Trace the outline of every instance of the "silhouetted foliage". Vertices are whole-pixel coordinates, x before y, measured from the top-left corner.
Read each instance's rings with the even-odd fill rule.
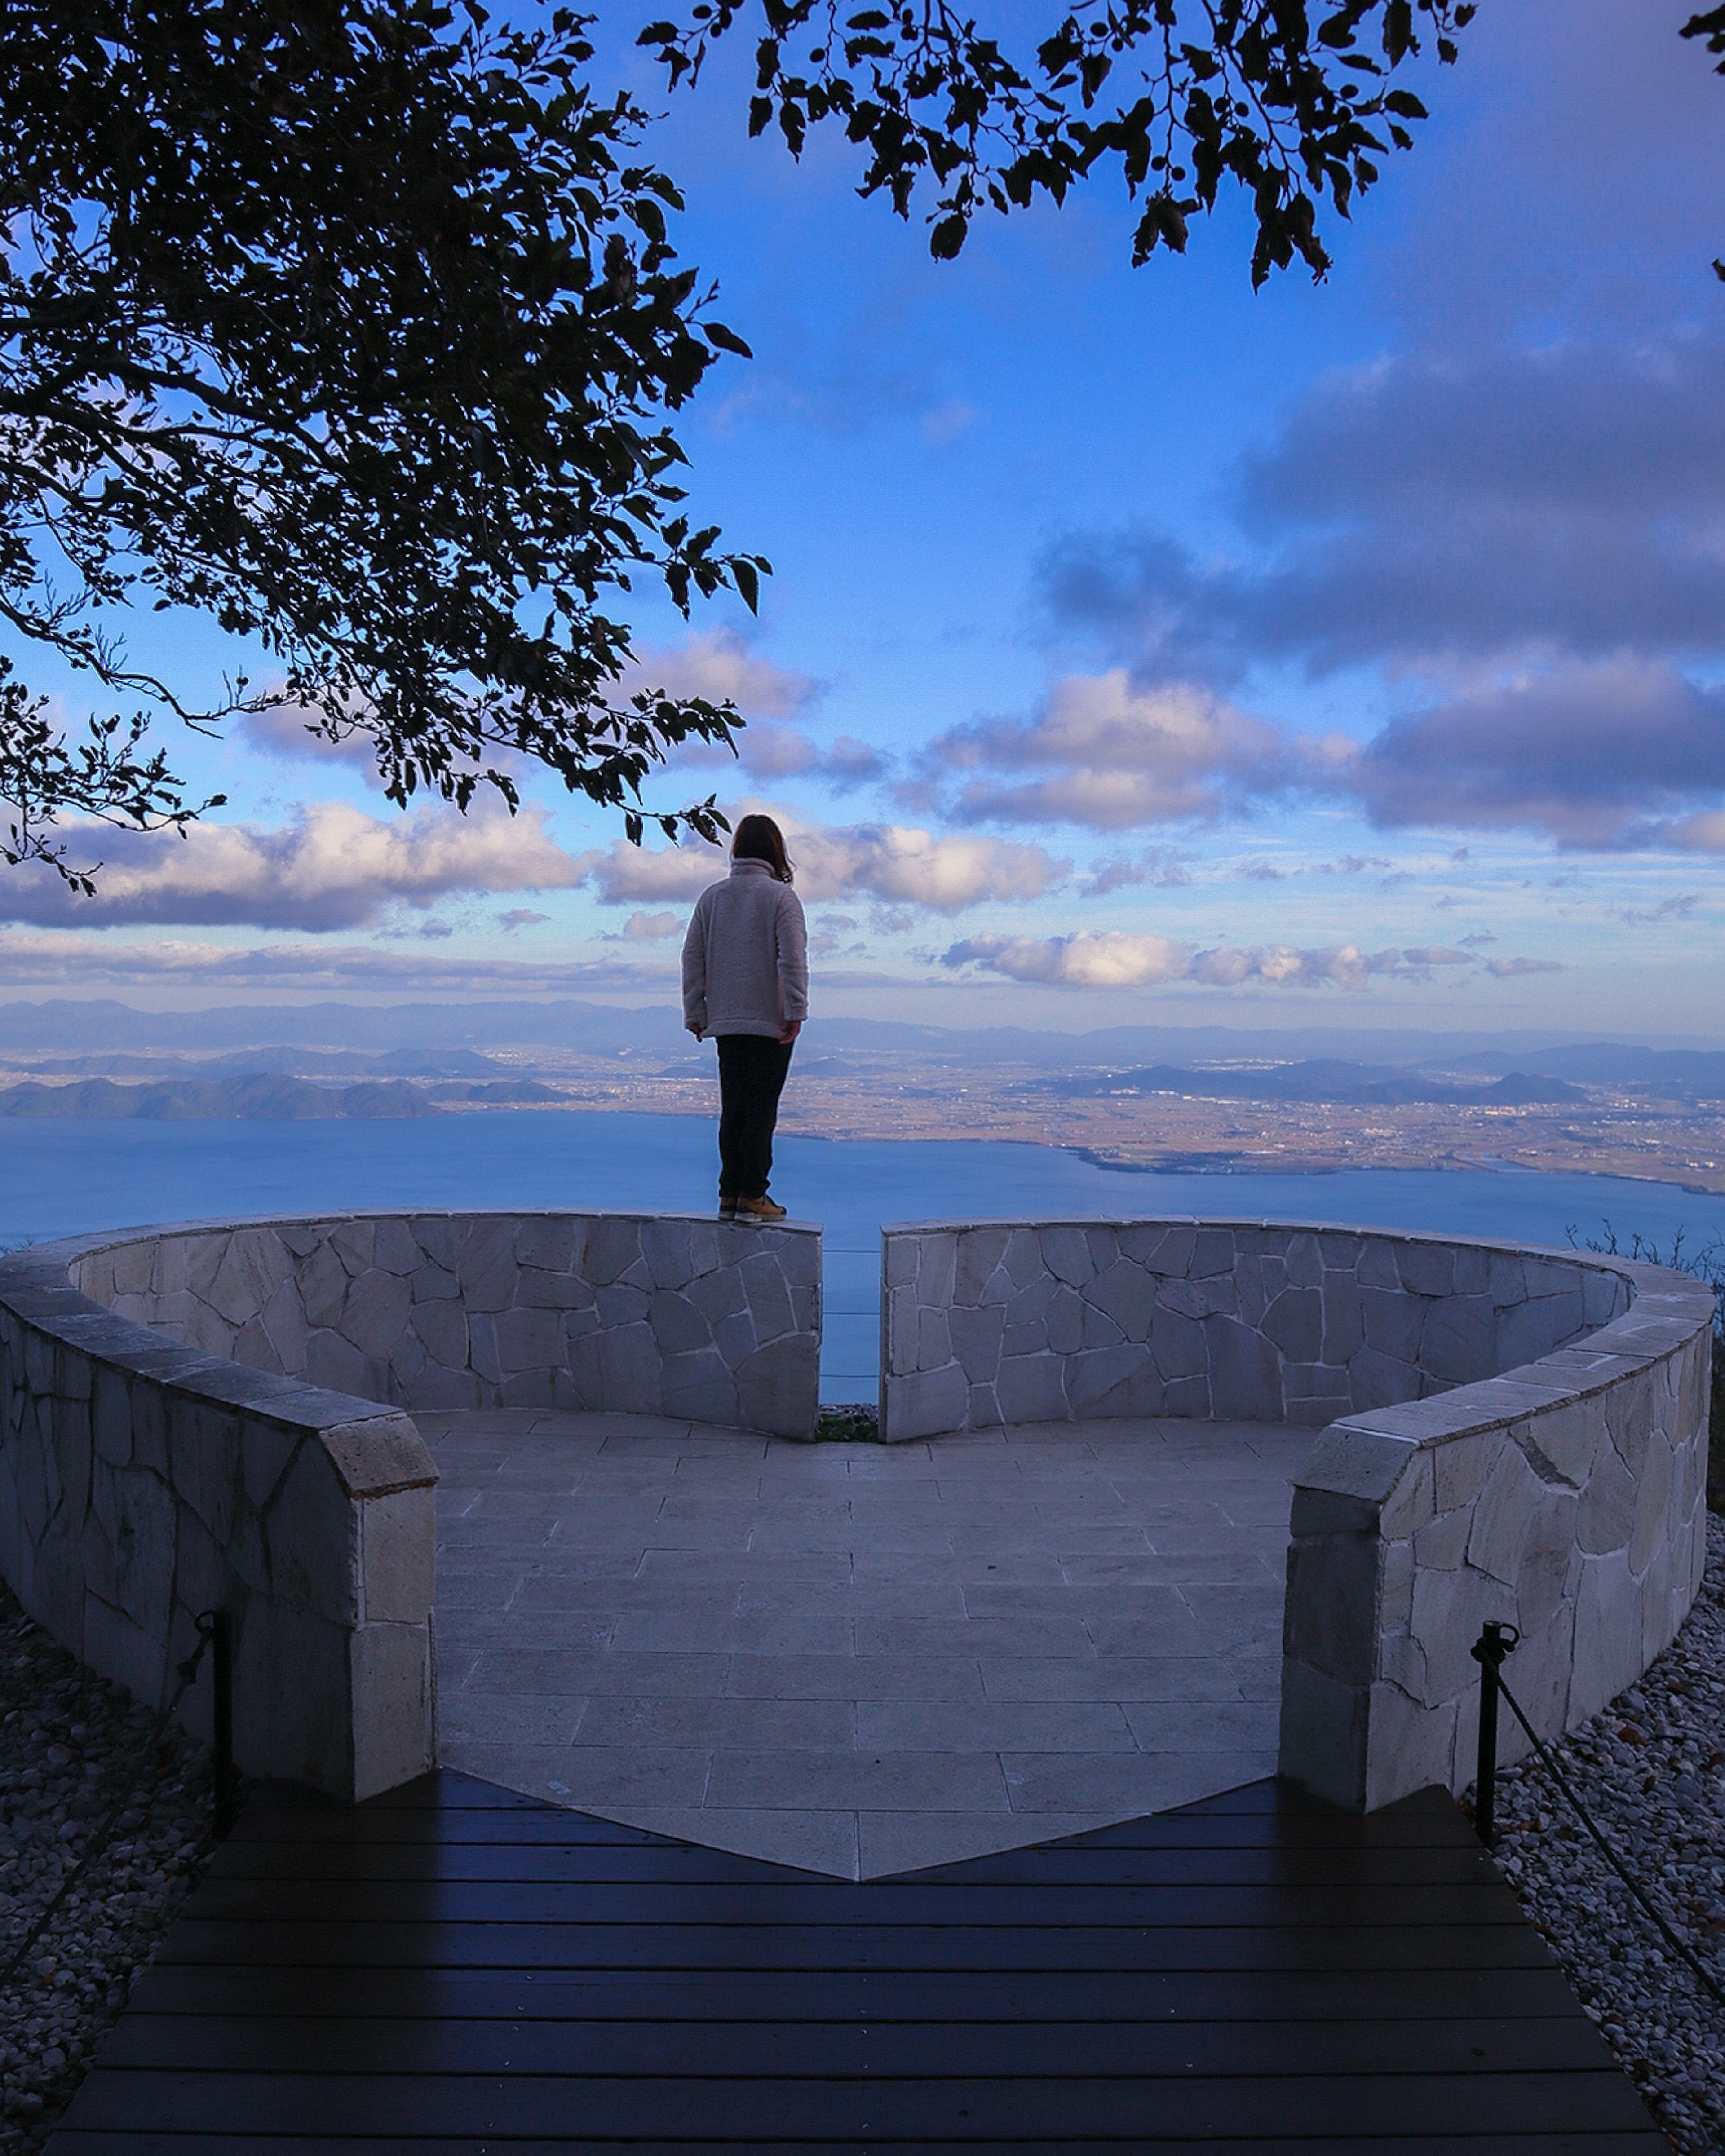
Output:
[[[1224,177],[1250,193],[1258,227],[1250,271],[1255,285],[1297,258],[1321,277],[1330,264],[1317,223],[1326,200],[1340,216],[1378,177],[1381,157],[1413,144],[1409,125],[1426,116],[1420,99],[1389,78],[1430,38],[1441,63],[1455,59],[1455,36],[1476,12],[1466,0],[1346,0],[1320,17],[1295,0],[1127,0],[1081,9],[1025,36],[1020,59],[941,0],[905,0],[893,7],[840,7],[833,0],[711,0],[640,33],[667,64],[672,83],[696,77],[715,40],[759,10],[752,134],[776,124],[795,156],[812,125],[834,117],[869,156],[860,192],[885,192],[903,217],[925,181],[937,191],[928,215],[930,251],[941,259],[958,254],[977,210],[1024,208],[1041,194],[1060,203],[1075,183],[1116,158],[1130,193],[1143,202],[1132,256],[1141,264],[1162,244],[1183,252],[1192,216],[1213,209]]]
[[[298,707],[317,734],[370,737],[391,798],[431,788],[465,808],[482,783],[516,801],[502,749],[537,759],[596,803],[624,807],[638,836],[639,783],[670,742],[728,738],[735,712],[701,700],[616,695],[631,644],[607,603],[639,574],[659,580],[680,607],[729,586],[752,607],[764,561],[724,553],[679,510],[680,450],[667,424],[723,350],[743,352],[667,239],[673,183],[634,154],[644,116],[625,98],[598,99],[582,78],[592,50],[568,13],[532,31],[491,30],[476,3],[459,17],[436,0],[8,0],[0,63],[0,619],[143,707],[134,718],[99,717],[76,747],[11,670],[0,680],[0,792],[15,810],[5,859],[49,860],[86,889],[50,828],[63,808],[143,828],[184,824],[199,813],[142,737],[150,712],[171,712],[199,727],[272,702]],[[208,709],[128,661],[111,629],[116,609],[136,603],[198,608],[233,634],[259,639],[282,671],[265,693],[238,680]],[[721,824],[710,803],[657,820],[711,834]]]
[[[1715,54],[1725,54],[1725,5],[1694,14],[1678,33],[1684,38],[1704,38],[1707,41],[1707,49]],[[1725,261],[1716,259],[1712,264],[1716,275],[1725,281]],[[1725,59],[1722,59],[1714,71],[1725,76]]]

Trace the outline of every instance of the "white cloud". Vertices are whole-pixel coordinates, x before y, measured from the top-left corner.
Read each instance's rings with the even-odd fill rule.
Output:
[[[375,746],[368,734],[354,733],[338,743],[308,730],[307,718],[315,716],[299,705],[287,704],[245,714],[236,725],[235,736],[249,748],[274,760],[349,767],[376,778]]]
[[[1086,896],[1104,896],[1119,889],[1147,885],[1161,889],[1189,886],[1192,880],[1188,865],[1191,857],[1170,845],[1148,848],[1135,859],[1118,855],[1096,863],[1081,888]]]
[[[1668,667],[1625,659],[1527,672],[1466,692],[1446,703],[1393,721],[1336,773],[1337,786],[1357,795],[1379,826],[1524,827],[1579,848],[1630,844],[1725,845],[1725,817],[1708,809],[1676,823],[1662,820],[1725,789],[1725,696],[1697,687]]]
[[[1692,816],[1666,826],[1660,834],[1663,844],[1680,850],[1725,853],[1725,811]]]
[[[941,963],[949,968],[974,967],[1028,983],[1083,988],[1142,988],[1182,981],[1223,988],[1254,983],[1271,988],[1364,989],[1375,977],[1423,982],[1438,968],[1473,967],[1477,962],[1467,952],[1433,947],[1364,952],[1353,942],[1312,949],[1283,946],[1195,949],[1157,935],[1082,931],[1049,937],[988,936],[967,939],[950,946]],[[1545,962],[1498,959],[1488,969],[1503,976],[1532,971],[1562,970]]]
[[[676,935],[683,926],[681,916],[675,912],[668,911],[654,912],[637,911],[632,914],[621,932],[624,939],[632,941],[647,941],[661,940]]]
[[[1055,860],[1037,845],[968,836],[938,836],[917,827],[883,824],[820,828],[785,819],[790,846],[798,864],[798,884],[813,900],[858,894],[950,913],[985,901],[1006,901],[1037,899],[1066,873],[1067,864]]]
[[[729,629],[694,635],[677,646],[647,647],[639,652],[622,687],[627,696],[644,689],[679,698],[702,698],[718,703],[731,701],[747,716],[783,718],[802,710],[819,696],[822,685],[811,676],[773,665],[753,654],[742,637]]]
[[[1404,963],[1410,967],[1426,969],[1460,965],[1466,966],[1476,963],[1472,954],[1465,950],[1430,946],[1404,949],[1402,955]]]
[[[891,759],[882,751],[850,737],[839,737],[829,748],[823,748],[801,726],[757,719],[747,722],[734,735],[732,747],[696,741],[673,750],[666,758],[667,769],[698,771],[739,767],[756,780],[769,782],[796,778],[812,778],[839,792],[885,778],[891,767]]]
[[[1490,959],[1486,965],[1486,970],[1495,977],[1502,978],[1518,978],[1532,974],[1563,971],[1564,968],[1560,962],[1534,959],[1525,956]]]
[[[820,827],[773,806],[796,866],[796,888],[809,901],[859,896],[951,913],[985,901],[1009,901],[1038,898],[1064,876],[1068,866],[1034,845],[966,835],[938,836],[917,827],[882,824]],[[728,871],[725,852],[698,842],[649,850],[617,841],[607,851],[580,856],[583,873],[592,876],[603,903],[620,904],[689,899]]]
[[[204,821],[191,826],[183,839],[172,833],[138,834],[69,822],[80,847],[104,861],[95,899],[79,898],[49,870],[13,870],[0,878],[0,918],[41,926],[105,927],[119,923],[228,924],[320,932],[371,924],[394,901],[424,908],[450,892],[571,888],[582,880],[583,866],[547,836],[541,814],[530,809],[512,819],[502,808],[480,804],[466,816],[439,806],[381,820],[346,804],[328,801],[301,805],[288,824],[276,829]]]
[[[972,964],[1017,980],[1079,988],[1140,987],[1183,978],[1189,970],[1190,954],[1168,939],[1158,936],[1111,932],[1079,932],[1068,936],[1045,937],[983,936],[952,945],[941,962],[952,968]]]
[[[624,839],[615,839],[608,849],[585,853],[577,858],[584,877],[590,877],[603,903],[616,905],[690,900],[727,873],[728,860],[724,850],[693,838],[680,844],[656,849],[629,844]]]
[[[649,993],[662,1000],[675,979],[672,966],[617,958],[568,963],[502,960],[489,954],[468,956],[335,939],[232,945],[170,939],[142,942],[110,935],[50,931],[0,935],[0,982],[62,988],[98,982],[146,989],[170,984],[182,988],[254,987],[267,992],[336,990],[362,995],[384,988],[425,994],[570,996],[600,990]]]
[[[956,439],[976,423],[979,415],[974,408],[959,400],[952,400],[925,411],[921,416],[922,429],[926,441],[932,447],[942,446]]]
[[[953,811],[960,819],[1071,823],[1098,829],[1122,829],[1145,824],[1215,818],[1231,803],[1284,786],[1295,773],[1296,756],[1286,735],[1204,689],[1185,683],[1142,687],[1120,667],[1097,676],[1071,676],[1055,686],[1041,711],[1029,720],[980,719],[939,736],[925,753],[927,769],[952,775],[1033,773],[1024,778],[979,775],[963,778]]]
[[[1230,986],[1252,981],[1273,988],[1316,988],[1329,985],[1355,991],[1364,988],[1373,976],[1394,974],[1404,971],[1400,954],[1393,949],[1367,954],[1352,942],[1337,946],[1302,949],[1285,946],[1245,948],[1219,947],[1195,955],[1187,978],[1208,985]]]

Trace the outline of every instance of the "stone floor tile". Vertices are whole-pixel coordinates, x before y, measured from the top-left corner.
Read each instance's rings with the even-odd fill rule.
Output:
[[[858,1584],[870,1584],[930,1587],[987,1581],[1029,1584],[1057,1583],[1064,1577],[1060,1559],[1050,1551],[1024,1551],[987,1556],[980,1553],[881,1551],[871,1548],[855,1552],[851,1574]]]
[[[1179,1584],[1170,1583],[1116,1582],[1065,1584],[1055,1589],[1045,1584],[969,1584],[963,1589],[964,1608],[972,1619],[1035,1619],[1056,1616],[1075,1617],[1087,1625],[1091,1618],[1129,1618],[1136,1621],[1185,1623],[1189,1611]]]
[[[795,1609],[859,1616],[920,1618],[947,1615],[963,1617],[966,1613],[966,1589],[959,1583],[888,1583],[856,1579],[834,1584],[757,1578],[743,1584],[738,1602],[739,1611]]]
[[[490,1519],[470,1519],[440,1502],[436,1510],[436,1529],[439,1545],[451,1551],[485,1551],[495,1553],[501,1564],[536,1554],[546,1542],[549,1529],[534,1530],[530,1525]]]
[[[719,1809],[845,1809],[864,1811],[915,1810],[958,1813],[1008,1810],[1007,1784],[999,1758],[988,1753],[894,1751],[875,1753],[860,1748],[824,1752],[719,1751],[713,1757],[708,1800]]]
[[[438,1722],[440,1748],[459,1743],[564,1746],[572,1743],[588,1703],[587,1697],[531,1693],[505,1693],[490,1690],[471,1692],[443,1687],[439,1693]]]
[[[756,1527],[747,1545],[753,1553],[827,1549],[852,1549],[859,1538],[855,1523],[846,1522],[793,1524],[775,1520]],[[880,1551],[947,1553],[952,1548],[953,1530],[941,1522],[920,1519],[872,1524],[864,1539],[870,1548]]]
[[[921,1477],[934,1480],[935,1473],[932,1448],[927,1442],[913,1442],[894,1445],[862,1445],[845,1448],[848,1471],[852,1480],[881,1482],[890,1486],[913,1481]]]
[[[1127,1702],[1122,1709],[1140,1750],[1190,1753],[1246,1750],[1274,1752],[1276,1743],[1279,1702],[1273,1700],[1237,1702],[1175,1701]]]
[[[508,1608],[529,1569],[522,1566],[501,1567],[495,1563],[483,1563],[477,1567],[457,1567],[446,1562],[446,1553],[440,1548],[437,1553],[436,1603],[439,1610],[446,1614],[461,1610],[503,1609]]]
[[[1280,1702],[1283,1661],[1279,1651],[1259,1654],[1235,1654],[1225,1657],[1227,1667],[1238,1681],[1245,1698]]]
[[[963,1656],[737,1655],[731,1657],[726,1689],[733,1697],[754,1699],[834,1698],[850,1701],[950,1702],[980,1699],[983,1692],[978,1662]]]
[[[527,1576],[623,1584],[641,1578],[647,1551],[638,1551],[632,1546],[614,1550],[572,1548],[554,1540],[534,1553],[525,1570]],[[438,1576],[438,1594],[440,1601],[444,1573],[440,1566]],[[462,1560],[470,1572],[474,1561],[470,1558]]]
[[[1146,1548],[1126,1553],[1076,1553],[1058,1562],[1060,1578],[1075,1589],[1127,1585],[1177,1587],[1183,1574],[1178,1561]],[[1255,1570],[1258,1562],[1247,1553],[1235,1560]]]
[[[1245,1549],[1271,1548],[1284,1555],[1287,1546],[1286,1528],[1279,1536],[1266,1536],[1262,1530],[1245,1531],[1222,1522],[1193,1527],[1151,1522],[1146,1527],[1146,1543],[1154,1555],[1180,1564],[1189,1560],[1199,1563],[1237,1553]]]
[[[847,1549],[819,1550],[766,1553],[751,1549],[712,1553],[649,1547],[642,1553],[635,1576],[642,1579],[685,1582],[688,1584],[730,1582],[740,1589],[752,1581],[782,1582],[788,1589],[803,1583],[812,1588],[848,1584],[853,1577],[852,1560]]]
[[[1091,1650],[1091,1638],[1081,1620],[1069,1616],[1041,1616],[1006,1619],[955,1616],[919,1618],[875,1618],[860,1614],[855,1620],[855,1650],[860,1655],[903,1655],[971,1653],[978,1656],[1012,1653],[1080,1657]]]
[[[1242,1635],[1237,1643],[1241,1647],[1260,1638],[1266,1624],[1280,1624],[1285,1591],[1281,1580],[1269,1578],[1260,1584],[1224,1586],[1189,1581],[1180,1591],[1200,1624],[1237,1626]]]
[[[852,1620],[849,1615],[793,1609],[736,1613],[717,1620],[701,1609],[627,1612],[616,1620],[613,1643],[620,1652],[708,1650],[716,1653],[845,1653],[854,1646]]]
[[[603,1614],[616,1620],[627,1615],[672,1611],[696,1624],[723,1622],[737,1612],[741,1586],[717,1581],[671,1583],[662,1575],[649,1580],[597,1582],[578,1572],[531,1572],[522,1582],[511,1608],[521,1614],[565,1614],[574,1622],[598,1621]]]
[[[441,1469],[439,1652],[446,1763],[598,1815],[843,1876],[871,1876],[1102,1825],[1252,1779],[1274,1735],[1289,1475],[1310,1444],[1250,1425],[1219,1435],[1201,1424],[1065,1424],[916,1442],[810,1448],[670,1421],[531,1412],[421,1419]]]
[[[699,1517],[680,1520],[656,1518],[635,1525],[626,1538],[639,1551],[649,1545],[665,1550],[685,1549],[711,1553],[728,1551],[742,1553],[750,1547],[751,1533],[747,1522],[716,1522]],[[626,1539],[624,1527],[574,1514],[557,1522],[544,1547],[584,1550],[615,1548]]]
[[[725,1691],[731,1664],[723,1654],[621,1654],[592,1649],[499,1645],[484,1649],[464,1688],[545,1696],[718,1697]]]
[[[1147,1545],[1143,1529],[1128,1518],[1119,1522],[1068,1518],[1056,1522],[1038,1521],[1028,1533],[993,1535],[985,1529],[960,1523],[952,1529],[952,1545],[955,1552],[992,1554],[997,1550],[1042,1549],[1059,1554],[1140,1551]]]
[[[1086,1620],[1084,1627],[1093,1653],[1106,1659],[1200,1658],[1211,1656],[1219,1656],[1241,1644],[1241,1635],[1249,1628],[1209,1627],[1194,1617],[1175,1620],[1144,1617],[1097,1616]]]
[[[1131,1656],[1115,1655],[1081,1659],[983,1656],[979,1664],[982,1685],[990,1698],[1004,1700],[1238,1701],[1242,1687],[1228,1664],[1220,1658],[1191,1656]]]
[[[855,1741],[859,1749],[1007,1753],[1060,1753],[1120,1752],[1140,1748],[1129,1714],[1155,1715],[1157,1707],[1135,1705],[1130,1711],[1112,1701],[1012,1701],[993,1697],[982,1700],[911,1703],[896,1700],[859,1702],[855,1707]]]
[[[586,1707],[575,1742],[580,1746],[663,1747],[675,1750],[831,1751],[855,1746],[855,1709],[850,1700],[758,1700],[708,1696],[644,1698],[617,1696],[593,1699]]]

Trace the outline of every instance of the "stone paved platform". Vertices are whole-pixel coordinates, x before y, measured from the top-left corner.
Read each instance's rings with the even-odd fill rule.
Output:
[[[1274,1772],[1284,1569],[1291,1481],[1312,1435],[1276,1424],[1175,1420],[1025,1426],[898,1445],[796,1444],[652,1418],[513,1410],[415,1416],[441,1470],[436,1614],[441,1764],[625,1824],[842,1877],[866,1878],[1031,1844],[1164,1810]]]

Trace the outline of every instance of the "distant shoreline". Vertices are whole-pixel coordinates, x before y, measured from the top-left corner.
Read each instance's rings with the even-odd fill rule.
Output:
[[[1425,1163],[1274,1162],[1224,1156],[1182,1153],[1149,1162],[1109,1158],[1096,1148],[1055,1137],[948,1131],[821,1131],[781,1125],[778,1139],[834,1145],[996,1145],[1073,1158],[1097,1170],[1127,1176],[1206,1178],[1219,1182],[1256,1177],[1321,1179],[1353,1175],[1489,1175],[1546,1181],[1568,1175],[1604,1182],[1634,1183],[1717,1202],[1725,1193],[1674,1177],[1615,1168],[1589,1168],[1568,1162],[1546,1164],[1436,1157]],[[290,1116],[201,1115],[13,1117],[69,1132],[123,1127],[293,1130],[352,1122],[411,1126],[417,1132],[454,1122],[557,1119],[565,1115],[599,1117],[648,1116],[689,1123],[709,1123],[711,1114],[674,1106],[567,1101],[557,1103],[440,1105],[416,1115]]]

